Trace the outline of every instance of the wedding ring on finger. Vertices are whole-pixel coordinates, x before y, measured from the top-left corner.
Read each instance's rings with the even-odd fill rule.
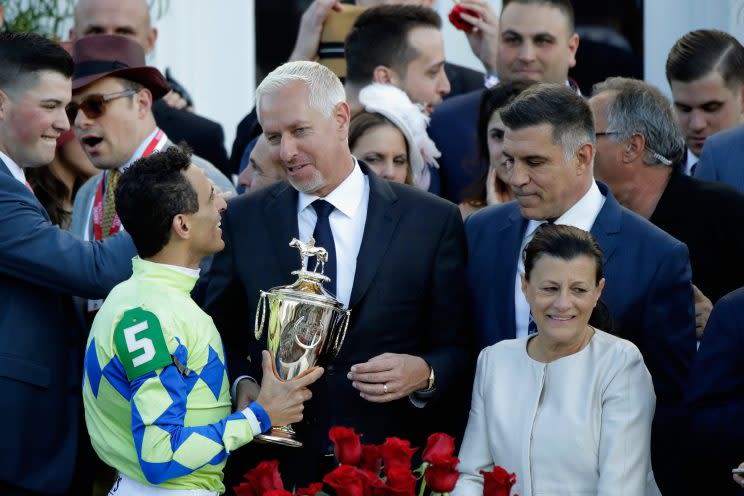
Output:
[[[388,388],[386,383],[383,383],[383,390],[385,394],[388,394],[389,393]]]

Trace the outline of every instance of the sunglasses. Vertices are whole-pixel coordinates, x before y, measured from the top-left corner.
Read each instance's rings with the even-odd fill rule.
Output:
[[[97,94],[90,95],[84,98],[80,103],[70,102],[65,109],[70,125],[74,125],[79,110],[82,110],[88,118],[93,119],[101,117],[105,112],[105,104],[113,100],[134,95],[138,91],[131,89],[105,95]]]

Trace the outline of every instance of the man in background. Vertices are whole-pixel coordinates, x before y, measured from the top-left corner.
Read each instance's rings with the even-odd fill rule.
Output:
[[[482,19],[465,18],[478,26],[489,49],[488,67],[491,72],[491,84],[495,84],[500,79],[523,79],[568,85],[578,92],[578,87],[568,77],[568,70],[575,65],[579,39],[575,31],[573,6],[569,0],[506,0],[499,19],[484,0],[463,1],[463,7],[475,9]],[[443,196],[458,204],[462,200],[462,191],[479,178],[487,167],[478,156],[477,133],[478,112],[482,89],[446,101],[433,115],[430,127],[430,135],[441,151],[440,166]]]
[[[623,78],[610,78],[596,86],[590,102],[597,131],[597,152],[595,160],[595,176],[608,185],[619,202],[688,246],[693,277],[696,305],[696,334],[701,339],[713,302],[744,284],[744,260],[739,254],[744,253],[744,232],[740,228],[744,223],[744,195],[727,186],[690,177],[681,172],[685,157],[684,142],[668,100],[655,88],[641,81]]]
[[[96,34],[115,34],[129,37],[141,45],[146,55],[153,51],[159,31],[151,25],[150,9],[146,0],[79,0],[75,7],[74,24],[69,33],[70,39],[75,41],[85,36]],[[175,142],[185,141],[192,147],[195,153],[212,163],[228,177],[232,175],[226,172],[227,157],[224,145],[224,135],[221,125],[185,109],[186,103],[177,93],[171,91],[153,104],[153,113],[158,124]]]
[[[702,29],[687,33],[677,41],[670,51],[666,64],[666,76],[671,89],[675,114],[687,146],[683,172],[687,175],[693,175],[707,179],[715,179],[715,171],[721,164],[711,162],[698,172],[697,167],[706,140],[714,134],[737,126],[741,123],[744,110],[744,47],[733,36],[719,30]]]

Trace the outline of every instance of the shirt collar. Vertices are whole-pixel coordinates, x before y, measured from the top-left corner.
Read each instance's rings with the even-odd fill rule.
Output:
[[[555,220],[554,224],[567,225],[579,228],[589,232],[604,203],[604,198],[595,181],[592,181],[592,185],[582,198]],[[542,224],[546,222],[545,220],[530,220],[526,231],[528,235],[532,233]]]
[[[119,171],[123,173],[126,169],[130,167],[132,163],[141,157],[147,147],[160,129],[157,125],[154,130],[145,138],[135,151],[128,161],[124,163],[120,168],[119,166]],[[161,142],[168,139],[166,135],[164,134],[162,135]]]
[[[691,175],[691,171],[693,166],[699,161],[699,157],[694,154],[689,148],[687,148],[685,168],[686,175]]]
[[[364,187],[364,175],[356,159],[352,156],[354,162],[354,166],[352,171],[343,182],[327,195],[323,199],[332,204],[338,210],[346,216],[352,218],[358,209],[363,197]],[[298,213],[302,211],[309,206],[316,200],[322,197],[309,194],[303,192],[299,192],[298,203]]]
[[[12,176],[22,183],[26,185],[26,180],[25,175],[21,167],[16,164],[11,158],[1,151],[0,152],[0,158],[5,164],[8,168]]]

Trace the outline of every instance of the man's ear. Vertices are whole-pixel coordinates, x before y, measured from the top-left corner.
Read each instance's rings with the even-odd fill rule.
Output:
[[[345,102],[340,102],[335,106],[333,118],[334,117],[338,132],[340,133],[343,140],[347,139],[350,120],[351,118],[349,105]]]
[[[587,142],[580,146],[576,153],[577,164],[576,165],[577,175],[582,175],[588,172],[591,173],[591,167],[594,157],[595,149],[593,144]]]
[[[171,228],[171,235],[176,235],[180,239],[187,240],[185,239],[190,239],[190,216],[187,214],[178,214],[173,217]]]
[[[569,39],[568,45],[569,51],[569,62],[568,67],[572,68],[576,66],[576,55],[579,44],[579,35],[575,32]]]
[[[139,119],[143,119],[149,115],[151,111],[153,102],[153,97],[151,92],[148,88],[144,88],[134,95],[134,101],[137,106],[138,114]]]
[[[142,47],[146,55],[151,53],[155,46],[156,40],[157,40],[158,32],[156,28],[152,27],[147,34],[146,39],[146,45]]]
[[[387,66],[382,65],[378,65],[373,72],[373,82],[388,84],[398,87],[400,82],[400,79],[395,71],[391,68]]]
[[[628,139],[622,154],[623,162],[626,163],[632,163],[642,159],[646,150],[645,145],[645,137],[639,133],[635,133]]]

